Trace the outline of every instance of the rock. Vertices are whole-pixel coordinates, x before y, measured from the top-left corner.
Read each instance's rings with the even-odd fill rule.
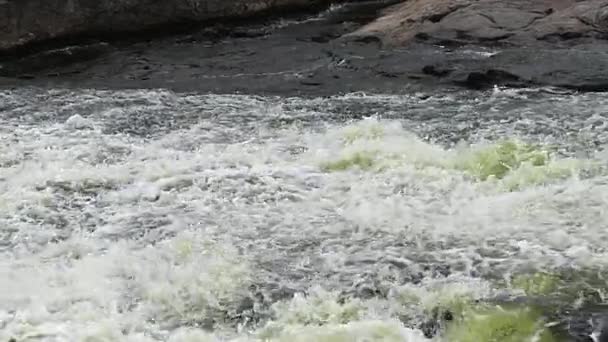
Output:
[[[608,0],[558,0],[554,1],[512,0],[412,0],[387,8],[380,18],[345,36],[350,40],[360,37],[380,39],[385,49],[396,46],[420,50],[420,44],[441,49],[440,56],[419,69],[426,78],[431,77],[441,83],[461,85],[473,89],[485,89],[496,85],[513,87],[538,86],[554,86],[583,91],[608,91],[608,66],[606,49],[608,45]],[[488,58],[473,58],[461,55],[464,49],[478,50],[481,46],[496,49]]]
[[[0,0],[0,50],[12,49],[33,43],[46,41],[52,39],[85,36],[115,35],[127,32],[138,32],[172,24],[187,24],[206,20],[250,16],[264,11],[285,9],[291,7],[305,8],[328,2],[327,0],[151,0],[30,0],[26,1],[14,0]]]
[[[468,74],[467,78],[463,81],[461,83],[471,89],[483,90],[497,85],[514,87],[521,86],[524,84],[518,76],[502,70],[492,69],[484,72],[479,72],[475,71]]]
[[[603,316],[598,320],[598,324],[595,335],[598,342],[608,342],[608,316]]]
[[[92,60],[102,56],[113,49],[108,43],[99,42],[77,46],[69,46],[57,49],[53,49],[40,52],[25,56],[21,58],[13,59],[0,64],[0,76],[8,76],[17,75],[22,77],[29,73],[41,70],[46,69],[50,66],[55,67],[63,66],[78,62],[83,62]]]
[[[560,11],[556,11],[545,17],[539,20],[529,28],[528,32],[534,35],[534,38],[542,40],[567,40],[576,38],[589,37],[603,39],[607,38],[608,22],[608,1],[602,0],[592,0],[588,1],[580,1],[571,6]]]
[[[434,76],[441,77],[448,75],[451,71],[452,70],[446,69],[440,69],[435,66],[431,65],[427,65],[423,67],[422,72],[425,74]]]
[[[431,315],[424,321],[419,325],[419,329],[423,331],[424,336],[428,338],[432,338],[436,336],[448,322],[454,321],[454,313],[449,309],[436,307],[431,310]]]
[[[536,45],[540,42],[551,43],[587,39],[603,39],[608,37],[608,0],[568,0],[546,1],[518,0],[509,1],[495,0],[411,0],[388,9],[382,17],[354,32],[351,36],[364,36],[375,35],[381,38],[386,45],[406,45],[415,40],[421,40],[437,44],[502,44],[519,46]]]
[[[465,61],[453,59],[445,59],[434,65],[427,65],[425,69],[427,74],[439,77],[443,76],[444,81],[462,85],[472,89],[486,89],[495,86],[521,87],[534,85],[559,87],[581,91],[608,91],[608,44],[592,46],[586,46],[580,49],[538,49],[516,48],[506,49],[482,60]],[[440,74],[435,70],[452,70],[448,75]]]
[[[581,91],[608,91],[608,18],[608,0],[475,0],[410,0],[396,4],[391,0],[369,0],[350,3],[316,14],[308,21],[303,15],[281,21],[243,21],[217,23],[170,37],[114,43],[91,42],[29,54],[25,57],[13,56],[0,61],[0,87],[30,86],[81,87],[120,89],[162,88],[182,92],[244,93],[289,96],[324,96],[361,91],[383,93],[402,93],[406,91],[436,91],[438,87],[484,89],[497,85],[513,87],[552,86]],[[163,22],[178,11],[184,22],[205,17],[190,14],[179,0],[173,0],[176,7],[166,10],[173,13],[153,16],[162,4],[151,3],[150,11],[141,11],[131,19],[142,23]],[[228,1],[223,13],[215,7],[215,15],[242,13],[230,6],[240,1]],[[267,1],[268,6],[310,3],[304,0]],[[112,7],[121,1],[139,8],[143,0],[113,0]],[[93,33],[94,20],[82,32]],[[97,8],[106,16],[107,1]],[[112,29],[104,34],[119,32],[126,27]],[[0,0],[0,9],[9,2]],[[46,39],[41,35],[30,42]],[[311,4],[330,0],[311,0]],[[86,0],[72,0],[77,5]],[[62,32],[53,37],[66,37]],[[0,29],[0,37],[8,33]],[[0,20],[0,27],[8,25]],[[191,0],[191,4],[204,2]]]
[[[399,4],[394,6],[386,10],[383,15],[371,23],[352,33],[346,36],[346,38],[364,36],[377,36],[382,37],[382,40],[397,45],[414,39],[420,32],[419,28],[426,21],[433,23],[440,21],[443,17],[463,6],[467,6],[471,1],[467,0],[447,1],[434,1],[414,0]]]
[[[281,287],[274,289],[270,291],[270,302],[274,303],[275,302],[281,301],[288,300],[294,297],[294,295],[299,292],[298,291],[294,289],[282,286]]]
[[[247,297],[242,298],[239,303],[237,307],[236,312],[238,315],[242,315],[246,312],[254,310],[255,302],[251,297],[245,296]]]
[[[430,339],[434,337],[438,332],[440,330],[440,326],[438,321],[434,319],[428,319],[420,324],[418,328],[422,331],[425,337]]]
[[[360,0],[358,1],[353,1],[342,4],[340,10],[330,12],[327,18],[329,22],[346,22],[344,21],[356,22],[365,24],[376,19],[384,8],[401,2],[403,0]]]

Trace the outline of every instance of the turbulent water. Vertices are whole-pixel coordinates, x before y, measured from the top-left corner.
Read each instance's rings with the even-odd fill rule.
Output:
[[[428,341],[428,320],[434,308],[457,297],[489,302],[522,295],[511,281],[515,275],[538,272],[600,275],[592,278],[576,277],[597,293],[591,304],[602,304],[607,283],[601,276],[608,265],[608,176],[603,171],[585,171],[584,161],[604,165],[604,147],[608,141],[608,100],[601,94],[566,94],[527,90],[480,93],[389,95],[354,94],[329,98],[272,98],[232,95],[177,94],[162,90],[116,91],[19,89],[0,94],[0,341],[226,341]],[[458,164],[480,148],[495,145],[504,138],[551,146],[554,160],[568,162],[569,174],[511,172],[504,179],[477,179]],[[575,309],[548,319],[568,319],[584,309],[579,297],[564,305]],[[432,340],[449,340],[439,329]]]

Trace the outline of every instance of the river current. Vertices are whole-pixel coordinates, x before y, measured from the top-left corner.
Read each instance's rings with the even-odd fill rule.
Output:
[[[602,276],[608,265],[608,173],[601,171],[606,159],[608,100],[603,94],[568,94],[547,90],[495,90],[483,93],[380,95],[358,93],[326,98],[289,98],[234,95],[179,94],[163,90],[104,91],[30,88],[0,91],[0,341],[258,341],[430,341],[448,341],[442,326],[428,328],[435,309],[462,297],[472,303],[540,299],[568,313],[544,316],[547,327],[579,315],[585,320],[594,318],[589,306],[602,306],[608,284]],[[506,138],[551,147],[552,158],[568,165],[569,174],[508,169],[506,178],[477,178],[460,165],[478,149],[498,144]],[[577,295],[566,299],[516,286],[515,278],[540,273],[566,279],[560,293],[577,284]],[[600,166],[586,171],[587,162]],[[589,300],[580,289],[593,292]]]

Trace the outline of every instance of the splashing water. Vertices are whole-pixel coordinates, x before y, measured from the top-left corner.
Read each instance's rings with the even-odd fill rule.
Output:
[[[489,146],[462,147],[451,151],[444,151],[428,144],[413,136],[407,140],[403,140],[405,132],[393,132],[394,137],[385,137],[382,128],[376,120],[367,120],[373,123],[346,127],[343,139],[345,146],[337,160],[323,163],[322,168],[326,171],[343,171],[350,168],[379,171],[405,164],[414,165],[421,169],[435,167],[462,171],[479,181],[496,180],[503,180],[500,185],[509,190],[515,190],[523,186],[545,184],[554,179],[571,177],[583,172],[601,172],[600,164],[588,160],[566,159],[554,159],[548,149],[514,140],[503,140]],[[356,144],[358,140],[366,140],[361,144]]]
[[[608,283],[603,276],[607,266],[608,178],[603,150],[608,138],[603,112],[608,104],[600,95],[555,95],[531,91],[496,92],[482,99],[463,94],[432,96],[393,96],[354,94],[326,99],[276,98],[218,95],[176,94],[161,90],[112,92],[24,89],[0,92],[0,322],[0,340],[37,341],[467,341],[488,336],[560,341],[558,333],[542,325],[572,317],[553,313],[569,310],[587,314],[586,307],[604,304]],[[543,298],[546,305],[534,305],[534,298]]]

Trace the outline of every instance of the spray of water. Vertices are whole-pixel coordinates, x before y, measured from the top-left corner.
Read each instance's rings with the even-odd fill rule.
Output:
[[[328,99],[287,99],[238,96],[175,94],[163,91],[104,92],[25,89],[1,94],[0,172],[0,340],[31,341],[416,341],[467,340],[511,329],[526,338],[549,342],[544,324],[551,323],[546,311],[603,303],[608,284],[601,275],[607,266],[608,179],[603,169],[602,145],[608,136],[598,121],[598,110],[608,102],[592,95],[560,95],[550,101],[536,93],[497,93],[483,99],[451,95],[431,97],[351,95]],[[497,311],[495,303],[521,297],[546,299],[550,310],[528,304]]]

